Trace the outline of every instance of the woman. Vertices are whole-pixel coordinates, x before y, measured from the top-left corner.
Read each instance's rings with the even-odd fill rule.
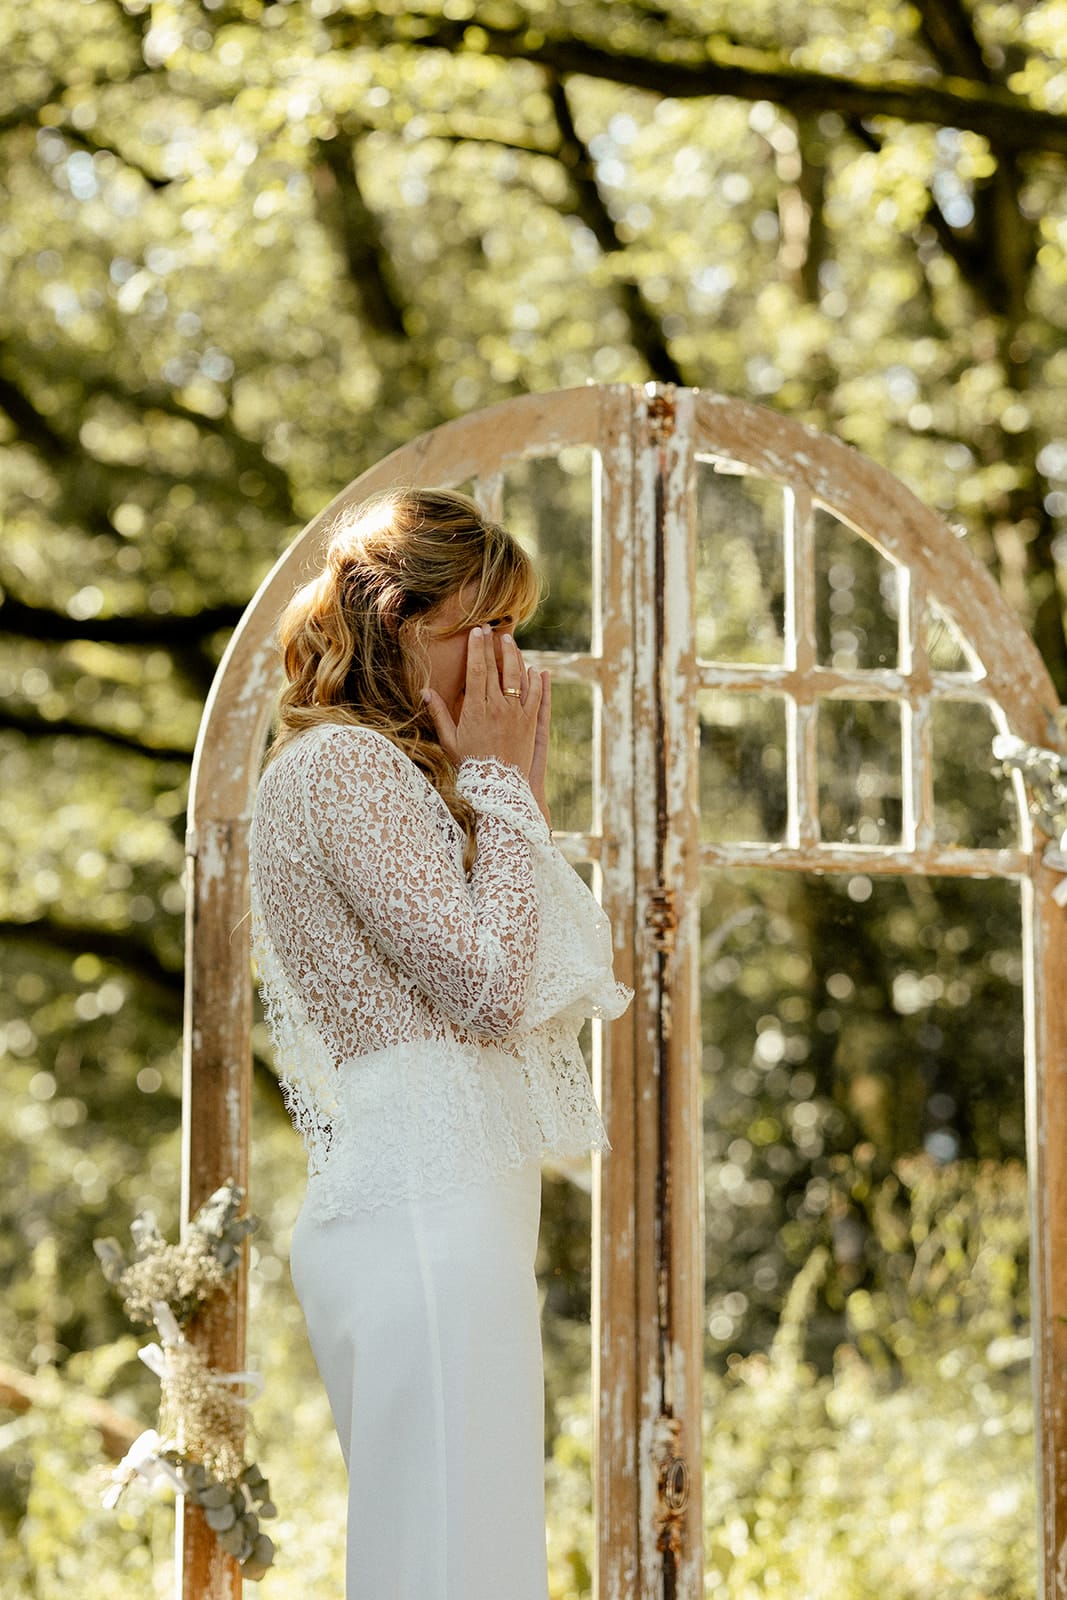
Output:
[[[254,948],[289,1109],[309,1148],[309,1181],[292,1242],[291,1268],[349,1472],[347,1600],[547,1600],[543,1486],[543,1377],[534,1260],[540,1214],[540,1159],[607,1147],[576,1037],[585,1015],[618,1016],[630,995],[612,980],[610,930],[597,904],[551,842],[544,788],[549,716],[548,674],[527,671],[510,631],[533,614],[539,591],[528,559],[515,540],[460,493],[410,489],[382,497],[341,522],[329,544],[324,571],[294,597],[279,625],[287,678],[278,731],[257,797],[251,840]]]

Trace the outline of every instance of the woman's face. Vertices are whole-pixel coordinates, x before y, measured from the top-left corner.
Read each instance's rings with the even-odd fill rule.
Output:
[[[418,688],[429,687],[439,694],[454,721],[458,720],[465,688],[468,642],[471,627],[476,625],[487,626],[501,633],[509,631],[513,620],[510,615],[483,619],[475,617],[456,633],[450,632],[467,614],[477,595],[477,584],[472,583],[442,603],[427,616],[422,641],[429,664],[428,680]],[[499,666],[500,648],[497,644],[496,651]]]

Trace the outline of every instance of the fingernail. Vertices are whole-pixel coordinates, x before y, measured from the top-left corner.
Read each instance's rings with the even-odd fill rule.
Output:
[[[424,703],[429,703],[431,699],[431,694],[429,689],[423,689],[421,696]]]
[[[510,633],[503,634],[503,639],[507,642],[515,643],[513,637]]]
[[[476,626],[471,629],[471,637],[481,637],[482,633],[482,630],[480,626]]]

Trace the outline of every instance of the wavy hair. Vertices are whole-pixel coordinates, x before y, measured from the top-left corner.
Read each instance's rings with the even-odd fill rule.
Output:
[[[473,598],[452,633],[507,614],[516,627],[532,615],[540,601],[540,586],[528,555],[506,529],[483,516],[474,501],[458,491],[429,488],[391,490],[341,515],[330,536],[323,571],[295,594],[279,620],[278,637],[288,682],[280,698],[278,725],[268,762],[303,730],[325,723],[370,727],[383,734],[414,762],[438,791],[467,836],[463,864],[468,871],[475,856],[474,811],[455,791],[455,767],[441,747],[429,709],[420,696],[429,664],[422,645],[425,625],[439,604],[475,585]]]

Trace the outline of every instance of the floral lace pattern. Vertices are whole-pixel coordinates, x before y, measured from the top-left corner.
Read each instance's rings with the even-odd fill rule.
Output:
[[[469,877],[462,872],[463,834],[440,795],[389,739],[369,729],[324,725],[298,736],[266,771],[257,796],[250,841],[253,947],[287,1105],[309,1153],[308,1203],[319,1219],[393,1203],[498,1174],[532,1157],[572,1155],[607,1144],[577,1039],[584,1016],[619,1016],[631,993],[613,981],[610,927],[596,900],[556,848],[523,775],[499,761],[466,761],[456,786],[476,811],[477,857]]]

